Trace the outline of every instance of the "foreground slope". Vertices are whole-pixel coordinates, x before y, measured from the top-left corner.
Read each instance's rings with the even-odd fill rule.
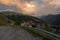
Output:
[[[13,26],[14,28],[15,26],[20,26],[18,28],[23,27],[23,28],[25,30],[26,28],[25,27],[28,27],[31,26],[34,27],[34,28],[37,27],[37,28],[41,28],[41,27],[44,28],[45,27],[45,25],[48,27],[47,25],[49,25],[46,22],[41,19],[32,16],[29,16],[29,15],[24,15],[22,14],[21,13],[20,14],[15,12],[9,12],[10,11],[2,12],[0,14],[1,15],[1,18],[3,16],[5,18],[4,21],[8,23],[6,23],[7,25],[9,25],[9,26]],[[29,28],[26,30],[32,34],[34,34],[34,36],[37,35],[38,37],[37,39],[35,39],[35,37],[33,37],[33,39],[30,39],[30,40],[42,40],[38,38],[42,37],[43,39],[50,40],[52,38],[46,35],[46,34],[35,31],[34,30],[32,31],[32,29],[29,29]],[[21,37],[23,36],[24,39],[25,37],[28,38],[30,34],[28,35],[28,37],[26,37],[26,35],[25,35],[25,31],[24,31],[24,33],[21,34],[22,36]],[[11,30],[12,31],[12,29],[8,28],[8,30],[6,31],[7,32],[8,30]],[[21,26],[21,24],[24,24],[24,27],[23,26]],[[20,37],[18,37],[19,35],[17,36],[19,40]],[[3,21],[2,23],[6,24]],[[18,32],[19,30],[16,33],[20,33]],[[3,29],[4,30],[6,27]],[[5,36],[7,35],[4,34]],[[22,34],[24,34],[24,36]],[[16,36],[14,38],[16,38]],[[32,37],[31,35],[30,37]],[[2,20],[0,19],[2,21],[3,19]],[[5,25],[2,25],[5,26]],[[6,19],[6,21],[5,20]],[[11,25],[11,24],[13,24]],[[4,36],[2,38],[4,37]],[[9,23],[9,24],[8,24]],[[26,26],[25,25],[26,25]],[[49,29],[50,29],[50,28]],[[15,31],[16,31],[16,30]],[[9,31],[10,32],[10,31]],[[13,31],[14,32],[14,31]],[[27,33],[26,33],[27,34]],[[42,35],[41,35],[42,34]],[[45,36],[44,35],[45,35]],[[9,36],[10,37],[10,36]],[[12,37],[13,38],[13,37]],[[23,40],[23,39],[22,40]]]
[[[18,29],[10,27],[8,27],[0,26],[0,40],[43,40],[40,38],[34,37],[29,33],[26,31],[22,29]]]

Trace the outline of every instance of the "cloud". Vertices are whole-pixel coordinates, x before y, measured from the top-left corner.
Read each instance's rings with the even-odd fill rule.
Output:
[[[33,0],[0,0],[0,4],[1,4],[11,7],[15,7],[19,10],[23,11],[21,12],[26,12],[27,14],[28,9],[26,8],[26,4],[32,4],[36,5],[35,0],[31,1]],[[28,10],[32,12],[34,10],[32,9]]]
[[[22,8],[24,3],[33,1],[31,0],[0,0],[0,4],[3,4],[9,6],[16,6],[18,8]]]
[[[53,5],[60,5],[60,0],[45,0],[46,3]]]
[[[54,14],[59,14],[60,12],[60,0],[0,0],[0,4],[2,4],[10,7],[14,7],[23,12],[26,10],[23,8],[27,7],[25,5],[26,3],[30,3],[36,5],[36,11],[28,14],[30,15],[39,16],[43,15]],[[27,14],[27,13],[26,12],[26,14]]]
[[[38,15],[36,16],[41,15],[39,16],[43,15],[54,14],[55,15],[56,14],[60,14],[60,0],[44,0],[42,5],[38,8],[37,13]]]

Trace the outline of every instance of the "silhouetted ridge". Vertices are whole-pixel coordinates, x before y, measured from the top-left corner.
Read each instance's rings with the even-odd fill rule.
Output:
[[[53,25],[60,25],[60,14],[56,14],[58,15],[50,15],[42,17],[42,19],[43,19],[47,22]]]

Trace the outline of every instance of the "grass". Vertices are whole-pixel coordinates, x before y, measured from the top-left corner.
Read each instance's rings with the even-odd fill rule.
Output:
[[[60,36],[60,33],[58,32],[56,32],[54,33]]]
[[[39,28],[45,30],[49,32],[52,32],[55,31],[50,28]],[[60,36],[60,33],[59,32],[55,32],[53,33]]]
[[[0,14],[0,26],[5,25],[9,24],[8,23],[6,19],[2,16]]]
[[[54,31],[50,28],[40,28],[42,29],[50,32]]]
[[[33,36],[37,37],[41,37],[45,40],[53,40],[53,38],[48,36],[49,35],[43,34],[45,33],[38,32],[32,29],[25,27],[20,27],[23,29],[27,31],[33,35]]]

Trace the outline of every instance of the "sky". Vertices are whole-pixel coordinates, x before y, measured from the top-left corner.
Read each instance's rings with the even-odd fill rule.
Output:
[[[40,16],[44,15],[55,14],[53,15],[58,14],[60,14],[60,0],[0,0],[0,11],[3,10],[12,10],[22,12],[24,14],[36,16]]]

